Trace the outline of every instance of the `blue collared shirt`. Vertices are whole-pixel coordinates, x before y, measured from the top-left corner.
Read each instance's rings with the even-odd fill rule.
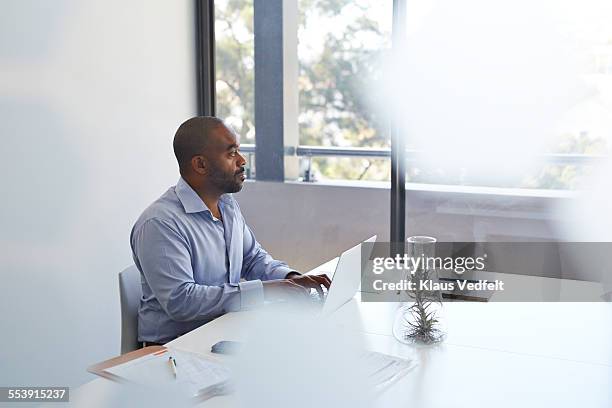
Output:
[[[291,270],[285,263],[275,260],[260,246],[251,230],[246,224],[236,200],[229,194],[223,195],[218,202],[222,220],[215,218],[202,200],[184,179],[180,178],[176,186],[170,188],[143,212],[132,229],[131,244],[134,261],[141,274],[142,292],[138,316],[138,341],[165,343],[227,312],[250,308],[263,303],[263,289],[262,280],[283,279]]]

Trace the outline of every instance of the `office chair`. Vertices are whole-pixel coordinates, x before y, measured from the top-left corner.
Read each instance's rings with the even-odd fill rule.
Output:
[[[140,273],[136,266],[132,265],[119,273],[119,284],[121,311],[121,354],[123,354],[138,349],[141,345],[138,341],[138,313],[139,303],[142,296],[142,291]]]

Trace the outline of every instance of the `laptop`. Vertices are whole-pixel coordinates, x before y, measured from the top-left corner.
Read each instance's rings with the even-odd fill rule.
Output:
[[[320,299],[323,303],[321,315],[329,315],[351,300],[360,287],[362,270],[368,265],[373,245],[376,240],[377,236],[375,235],[363,242],[345,251],[341,254],[334,273],[330,287],[324,299]],[[367,256],[362,257],[361,250],[363,243],[373,243],[366,246]]]

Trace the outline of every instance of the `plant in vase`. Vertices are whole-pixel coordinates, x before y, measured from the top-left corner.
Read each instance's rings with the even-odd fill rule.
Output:
[[[437,277],[437,272],[423,267],[419,267],[408,273],[409,279],[412,283],[412,289],[405,292],[412,301],[411,304],[402,306],[397,312],[393,330],[394,336],[403,343],[428,345],[438,343],[444,339],[445,334],[441,327],[439,316],[442,305],[441,291],[433,289],[432,283]],[[412,256],[424,255],[433,256],[436,239],[431,237],[416,236],[408,238],[409,250]]]
[[[408,291],[408,296],[414,300],[414,303],[406,309],[403,316],[404,330],[402,335],[406,340],[426,344],[430,344],[439,342],[444,334],[439,328],[439,321],[437,317],[439,309],[436,305],[440,303],[439,295],[434,291],[424,290],[420,289],[417,281],[415,291]],[[421,274],[417,272],[414,276],[421,275],[420,280],[424,281],[428,280],[429,274],[427,270]]]

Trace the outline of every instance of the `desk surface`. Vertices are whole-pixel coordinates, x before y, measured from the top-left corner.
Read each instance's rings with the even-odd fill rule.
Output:
[[[379,406],[451,407],[577,407],[612,407],[612,304],[603,303],[446,303],[444,307],[448,336],[444,343],[437,347],[421,348],[400,344],[392,336],[391,327],[397,303],[362,303],[358,293],[355,298],[338,310],[330,320],[359,336],[368,349],[393,355],[417,358],[419,365],[411,373],[381,395],[377,401]],[[225,315],[171,342],[168,346],[205,354],[209,353],[211,345],[221,340],[240,340],[244,338],[245,322],[252,318],[252,312],[239,312]],[[77,401],[86,394],[88,402],[94,394],[98,402],[117,386],[104,379],[97,379],[80,387],[75,394]],[[236,401],[230,396],[213,398],[202,406],[234,406]],[[332,260],[311,272],[332,272],[336,263]]]
[[[561,304],[478,304],[452,303],[445,306],[448,325],[448,338],[441,346],[432,348],[416,348],[416,355],[419,365],[411,374],[382,395],[379,406],[397,406],[398,402],[413,403],[419,407],[472,407],[476,406],[507,407],[525,406],[544,407],[612,407],[612,313],[608,304],[599,303]],[[339,310],[333,317],[338,323],[360,334],[368,349],[398,356],[411,357],[415,356],[415,347],[399,344],[391,334],[392,315],[397,305],[381,303],[362,303],[354,299]],[[170,346],[207,354],[211,345],[221,340],[243,340],[244,323],[249,320],[251,312],[240,312],[224,316],[172,342]],[[589,316],[586,322],[575,319],[577,313]],[[214,403],[231,405],[231,399],[224,398]],[[589,333],[590,341],[583,343],[584,333]],[[532,318],[534,310],[539,314],[539,318]]]

